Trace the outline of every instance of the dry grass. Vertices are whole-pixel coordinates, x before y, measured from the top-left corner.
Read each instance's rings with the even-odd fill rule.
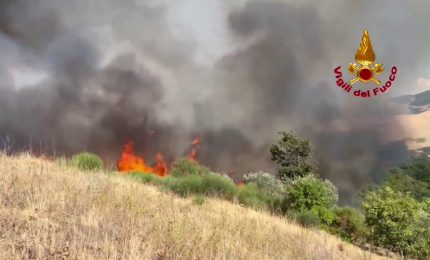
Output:
[[[323,232],[304,229],[281,218],[274,217],[219,200],[208,200],[201,206],[193,204],[191,199],[181,199],[169,194],[159,192],[156,188],[144,185],[119,176],[100,173],[83,173],[77,170],[45,161],[39,160],[26,155],[13,158],[0,155],[0,259],[184,259],[378,259],[375,255],[343,242],[338,239]]]

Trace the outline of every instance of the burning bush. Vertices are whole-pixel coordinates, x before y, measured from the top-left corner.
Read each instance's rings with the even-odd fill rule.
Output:
[[[147,174],[154,174],[158,176],[166,176],[168,173],[168,169],[166,164],[164,160],[164,157],[161,153],[157,153],[156,158],[156,162],[154,166],[147,165],[145,159],[142,157],[137,156],[134,152],[134,143],[130,141],[125,145],[119,161],[118,162],[118,170],[125,173],[136,172]]]
[[[94,154],[86,152],[84,152],[73,156],[71,160],[71,165],[83,170],[89,171],[98,170],[102,169],[103,165],[103,162],[100,157]]]

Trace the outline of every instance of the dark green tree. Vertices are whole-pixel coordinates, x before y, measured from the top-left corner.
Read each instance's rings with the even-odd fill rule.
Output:
[[[419,157],[412,160],[399,167],[400,169],[404,171],[410,176],[417,180],[428,183],[430,183],[430,158],[426,156],[422,156],[424,157]]]
[[[278,164],[278,176],[282,181],[286,181],[290,179],[294,179],[298,177],[303,177],[311,173],[312,173],[313,167],[311,163],[311,155],[312,151],[310,142],[309,140],[298,137],[292,133],[280,132],[282,136],[281,140],[276,144],[272,145],[270,150],[271,154],[271,159]]]

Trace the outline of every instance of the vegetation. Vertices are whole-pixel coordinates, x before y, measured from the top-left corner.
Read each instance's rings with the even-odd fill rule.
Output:
[[[162,193],[152,186],[138,183],[120,175],[107,175],[102,172],[83,172],[76,168],[57,164],[27,156],[11,157],[0,154],[0,254],[2,259],[319,259],[323,258],[332,259],[378,259],[378,256],[342,241],[326,233],[311,231],[300,227],[282,218],[255,211],[218,199],[206,198],[203,204],[199,206],[194,196],[186,199],[180,198],[170,193]],[[344,245],[342,251],[338,249],[340,244]]]
[[[202,195],[197,195],[193,197],[193,203],[197,205],[201,205],[204,204],[205,200],[206,197]]]
[[[328,230],[348,241],[360,244],[366,241],[367,230],[364,222],[365,218],[363,214],[358,210],[354,208],[348,207],[336,207],[334,211],[335,218]]]
[[[286,201],[285,199],[286,206],[290,209],[299,210],[311,210],[315,207],[321,207],[329,209],[333,209],[338,199],[337,191],[333,184],[327,180],[323,181],[313,176],[307,176],[293,181],[286,189]]]
[[[239,189],[237,198],[240,203],[255,209],[264,209],[269,210],[275,213],[280,213],[280,206],[282,199],[279,195],[275,195],[266,191],[266,190],[260,188],[257,184],[253,183],[249,183]]]
[[[284,191],[284,185],[280,180],[275,178],[273,174],[261,172],[256,172],[258,173],[253,173],[245,174],[243,178],[244,179],[244,183],[247,184],[254,183],[258,188],[267,193],[274,195],[281,195]]]
[[[426,198],[430,198],[430,157],[421,157],[412,160],[402,165],[391,170],[391,174],[386,181],[385,185],[391,187],[393,190],[411,194],[411,196],[420,201]]]
[[[303,177],[311,173],[313,169],[311,162],[311,146],[309,140],[303,139],[296,136],[292,133],[281,132],[282,137],[280,141],[276,144],[272,145],[270,150],[272,161],[278,164],[278,176],[282,181],[286,181],[288,179],[293,179],[299,177]]]
[[[229,179],[223,176],[218,175],[213,173],[209,173],[201,175],[188,175],[180,178],[176,177],[171,177],[166,180],[166,184],[169,189],[170,190],[184,197],[197,194],[215,197],[219,197],[231,200],[235,196],[236,192],[236,187],[234,183]]]
[[[102,169],[103,165],[103,163],[102,159],[98,156],[94,154],[86,152],[85,152],[74,155],[71,160],[71,164],[81,170],[91,171],[98,170]]]
[[[322,224],[321,221],[320,217],[318,216],[313,212],[309,210],[295,211],[297,210],[291,210],[287,212],[287,216],[289,219],[293,220],[299,224],[304,227],[311,228],[311,227],[315,228],[320,226]]]
[[[371,191],[366,194],[363,201],[363,207],[365,210],[365,222],[369,229],[369,239],[378,246],[383,246],[392,250],[406,254],[417,255],[429,255],[430,245],[429,226],[428,218],[430,217],[430,212],[425,212],[424,204],[417,201],[408,195],[403,193],[394,191],[389,187],[384,187],[375,191]]]
[[[210,172],[211,171],[207,168],[203,166],[192,160],[189,160],[185,158],[179,160],[174,163],[172,168],[170,172],[170,175],[174,177],[181,177],[189,175],[202,175],[209,174]]]
[[[358,244],[368,243],[407,255],[422,257],[430,255],[430,197],[430,158],[415,159],[391,170],[389,176],[383,185],[365,193],[362,206],[364,214],[353,208],[337,206],[338,196],[336,187],[327,180],[322,180],[311,173],[314,169],[311,163],[311,146],[309,141],[295,136],[291,133],[282,133],[282,139],[271,148],[272,159],[278,164],[278,174],[275,176],[269,173],[259,172],[244,175],[244,185],[237,187],[228,176],[213,173],[207,168],[194,161],[183,159],[175,162],[171,170],[171,175],[164,178],[149,174],[131,174],[131,178],[136,178],[143,182],[158,185],[183,197],[193,196],[192,202],[196,205],[202,205],[205,201],[204,197],[214,197],[226,199],[255,209],[266,210],[278,215],[283,215],[305,227],[318,227],[338,236],[347,241]]]
[[[278,175],[262,172],[244,174],[244,185],[236,185],[230,177],[216,173],[194,161],[186,159],[179,160],[173,164],[169,176],[163,177],[145,173],[130,173],[125,176],[146,184],[152,184],[183,197],[191,197],[192,205],[202,208],[207,206],[209,197],[220,198],[255,209],[267,211],[280,217],[286,217],[305,227],[320,228],[358,245],[369,243],[376,247],[383,247],[401,254],[420,258],[430,256],[430,158],[417,158],[391,170],[384,184],[364,193],[362,204],[362,210],[337,206],[338,196],[336,187],[330,181],[320,179],[313,173],[314,169],[311,163],[311,146],[309,141],[295,136],[291,133],[282,133],[281,141],[271,147],[272,160],[278,164]],[[71,165],[83,170],[95,171],[102,168],[102,160],[97,156],[86,152],[75,156],[68,162],[64,160],[56,163],[56,167],[67,167]]]

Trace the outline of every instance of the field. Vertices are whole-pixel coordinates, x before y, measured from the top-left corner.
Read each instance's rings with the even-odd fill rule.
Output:
[[[194,203],[192,198],[184,199],[123,177],[116,173],[96,172],[82,172],[59,163],[55,163],[25,155],[10,157],[0,154],[0,259],[211,259],[379,259],[380,257],[364,251],[322,231],[303,228],[282,218],[272,216],[221,200],[208,199],[201,205]]]

